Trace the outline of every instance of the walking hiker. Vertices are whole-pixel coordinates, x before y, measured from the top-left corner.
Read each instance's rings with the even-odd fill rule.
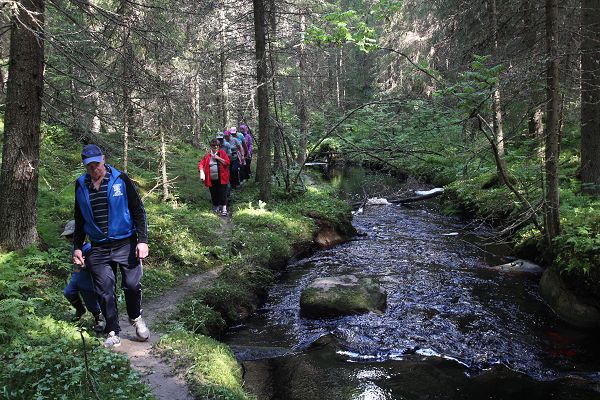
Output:
[[[245,179],[249,179],[251,175],[251,170],[250,168],[252,159],[253,145],[253,140],[248,126],[242,124],[240,126],[240,130],[243,133],[246,145],[247,150],[246,155],[245,175]]]
[[[239,154],[242,150],[240,150],[241,144],[237,138],[231,135],[230,131],[225,130],[224,133],[224,137],[225,141],[231,145],[232,149],[232,154],[230,160],[230,179],[231,187],[235,189],[240,185],[240,180],[239,171],[240,169]]]
[[[146,212],[140,197],[131,179],[124,173],[105,163],[104,155],[99,147],[90,143],[84,147],[81,153],[82,161],[86,168],[86,172],[78,178],[75,184],[75,224],[73,261],[79,265],[84,266],[83,249],[86,234],[91,243],[91,249],[87,256],[86,267],[90,270],[106,323],[104,331],[107,335],[104,345],[108,347],[115,347],[121,344],[119,336],[120,330],[115,290],[117,267],[120,269],[127,312],[130,321],[135,328],[137,339],[143,342],[149,338],[149,331],[141,315],[142,288],[140,282],[142,275],[142,260],[148,256],[148,238]]]
[[[98,302],[92,278],[87,268],[84,266],[74,264],[70,280],[63,292],[64,296],[75,309],[75,313],[72,318],[72,322],[78,322],[86,312],[86,309],[94,316],[95,323],[93,330],[101,333],[104,329],[104,321],[102,317],[100,306]],[[70,219],[67,223],[61,235],[72,245],[73,243],[73,237],[75,230],[75,221]],[[85,258],[91,249],[91,245],[85,241],[82,250],[83,255]],[[73,253],[73,246],[70,253]]]
[[[213,206],[213,211],[223,216],[227,216],[227,190],[230,178],[229,169],[230,159],[226,152],[220,148],[219,139],[213,139],[210,143],[210,148],[206,155],[202,158],[198,164],[198,169],[200,174],[200,178],[209,189]]]
[[[244,135],[242,132],[237,131],[237,127],[230,127],[231,136],[236,138],[241,146],[238,149],[238,157],[240,164],[240,168],[239,177],[240,183],[246,179],[245,175],[246,161],[247,148]]]

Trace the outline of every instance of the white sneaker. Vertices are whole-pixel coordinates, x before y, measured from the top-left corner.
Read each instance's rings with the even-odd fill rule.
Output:
[[[114,331],[110,331],[104,343],[104,347],[110,348],[115,347],[121,346],[121,342],[119,337]]]
[[[143,341],[144,341],[148,340],[150,332],[141,316],[141,314],[138,318],[134,319],[130,319],[131,324],[135,327],[138,340]]]

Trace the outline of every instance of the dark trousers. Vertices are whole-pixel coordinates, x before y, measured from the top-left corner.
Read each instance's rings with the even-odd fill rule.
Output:
[[[221,184],[219,179],[215,180],[211,180],[211,187],[209,187],[212,203],[214,207],[225,206],[227,202],[227,184]]]
[[[93,278],[101,309],[106,321],[105,334],[114,331],[117,335],[120,331],[118,316],[117,299],[115,294],[117,274],[117,268],[121,269],[122,287],[124,292],[127,312],[130,319],[135,319],[141,315],[141,285],[140,280],[143,274],[141,262],[135,256],[137,240],[133,237],[127,240],[110,245],[94,246],[87,256],[87,263]]]
[[[244,171],[244,179],[249,179],[251,175],[251,169],[250,167],[252,159],[251,157],[247,158],[246,159],[246,165],[243,167]]]
[[[232,187],[235,188],[240,185],[240,164],[238,158],[237,160],[237,155],[233,155],[231,160],[230,167],[230,182]]]
[[[86,308],[91,313],[96,316],[100,314],[100,307],[96,297],[94,285],[90,274],[87,269],[81,269],[77,266],[77,271],[74,271],[68,284],[64,290],[64,296],[80,314],[84,313]]]

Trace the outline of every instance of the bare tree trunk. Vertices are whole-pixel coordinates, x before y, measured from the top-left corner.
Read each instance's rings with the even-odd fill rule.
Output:
[[[308,138],[307,125],[308,127],[308,119],[306,105],[306,90],[305,86],[308,81],[305,76],[306,74],[306,52],[304,40],[304,36],[306,28],[306,15],[301,11],[300,14],[300,31],[301,35],[298,53],[299,59],[298,63],[299,75],[299,95],[298,114],[300,126],[299,131],[299,145],[297,161],[300,164],[304,164],[306,157],[306,153]]]
[[[20,249],[36,242],[38,238],[36,227],[37,218],[38,171],[40,147],[40,131],[43,88],[44,54],[44,0],[20,0],[17,6],[18,14],[13,17],[11,30],[5,120],[4,141],[0,174],[0,246],[7,249]]]
[[[229,113],[228,109],[229,101],[228,71],[227,66],[227,60],[225,56],[226,41],[225,34],[225,30],[227,27],[227,22],[225,14],[224,3],[219,10],[219,21],[221,29],[219,38],[221,46],[220,58],[221,98],[221,112],[222,126],[227,127],[229,123]]]
[[[200,122],[200,93],[199,74],[198,70],[196,74],[193,78],[191,98],[192,96],[192,144],[194,148],[200,148],[200,129],[201,131]]]
[[[500,161],[498,165],[503,171],[498,171],[498,176],[502,182],[502,176],[508,176],[505,158],[505,149],[502,112],[501,101],[501,96],[499,83],[495,83],[492,100],[493,116],[493,126],[498,156]],[[498,13],[496,0],[491,0],[492,30],[494,45],[494,51],[498,56]]]
[[[0,67],[0,95],[4,95],[5,87],[5,78],[3,70],[4,69]],[[2,46],[0,46],[0,59],[3,59],[4,57],[3,53],[2,49],[3,50]],[[2,101],[0,98],[0,102]],[[0,21],[4,21],[2,20],[0,20]]]
[[[102,127],[101,118],[100,120],[99,111],[101,108],[101,102],[100,95],[98,91],[95,87],[95,79],[93,80],[94,86],[90,95],[92,101],[93,113],[90,126],[90,130],[93,135],[97,136],[101,133]]]
[[[558,177],[559,143],[560,86],[559,77],[558,40],[558,0],[545,0],[546,24],[546,42],[548,59],[547,64],[547,99],[546,112],[547,118],[545,136],[545,166],[546,180],[545,203],[545,232],[548,245],[560,232],[559,205],[559,181]]]
[[[165,135],[165,129],[161,116],[160,119],[159,125],[160,135],[160,168],[162,183],[162,190],[163,194],[162,197],[162,201],[165,202],[169,199],[168,178],[167,171],[167,149]]]
[[[123,19],[122,45],[123,47],[122,70],[123,79],[122,83],[123,111],[123,170],[126,174],[128,167],[128,160],[129,138],[133,137],[134,121],[134,116],[135,112],[132,100],[132,88],[134,75],[133,72],[133,65],[134,57],[132,45],[130,41],[131,25],[131,18],[130,7],[126,0],[121,0],[121,15]]]
[[[274,41],[276,41],[277,34],[276,15],[276,5],[274,0],[269,0],[269,24],[270,28],[268,32],[269,41],[268,39],[270,67],[269,75],[271,76],[273,109],[275,118],[279,123],[279,116],[277,100],[277,89],[275,75],[276,77],[277,61],[276,53],[275,53],[272,48]],[[283,164],[284,150],[283,135],[281,130],[278,126],[272,133],[273,149],[273,166],[275,171],[275,175],[277,176],[284,171],[284,162]]]
[[[264,201],[271,200],[271,139],[269,129],[269,116],[268,83],[266,56],[265,29],[265,16],[263,0],[253,0],[253,5],[257,71],[257,92],[258,114],[258,123],[259,141],[257,169],[257,180],[260,180],[260,198]]]
[[[581,48],[581,67],[582,71],[581,80],[581,171],[582,191],[591,195],[600,196],[600,0],[581,0],[581,7],[582,11],[581,26],[582,43]]]
[[[339,48],[338,51],[335,56],[335,77],[336,99],[336,104],[338,108],[341,108],[341,91],[340,76],[341,64],[342,48]]]
[[[339,47],[337,58],[336,79],[337,89],[338,103],[338,107],[344,110],[345,98],[345,91],[343,67],[344,67],[343,60],[344,53],[343,51],[343,47]]]

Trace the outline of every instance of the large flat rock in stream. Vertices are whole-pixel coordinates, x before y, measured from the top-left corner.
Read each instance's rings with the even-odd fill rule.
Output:
[[[374,278],[359,278],[353,275],[343,275],[343,276],[319,278],[312,282],[302,293],[300,300],[300,308],[302,317],[315,318],[330,317],[359,314],[370,312],[382,313],[386,308],[387,294]]]

